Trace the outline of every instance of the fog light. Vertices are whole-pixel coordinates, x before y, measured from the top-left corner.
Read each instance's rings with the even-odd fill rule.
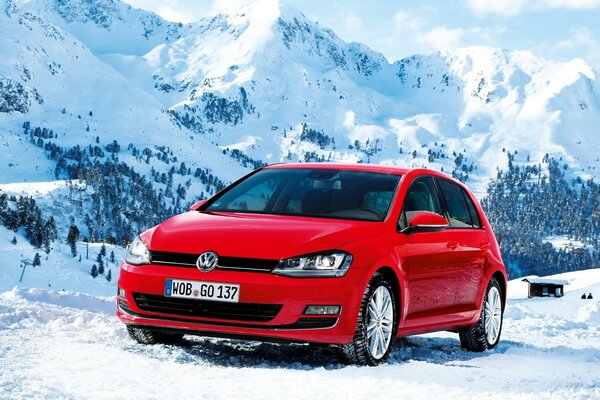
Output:
[[[118,290],[118,297],[125,298],[126,298],[126,293],[124,289],[119,287]]]
[[[337,305],[310,305],[305,308],[304,315],[335,315],[339,314],[341,310],[341,306]]]

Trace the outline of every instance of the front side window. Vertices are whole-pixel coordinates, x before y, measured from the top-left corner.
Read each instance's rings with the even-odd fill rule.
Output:
[[[400,175],[369,172],[326,169],[294,168],[267,168],[256,173],[234,186],[213,201],[204,211],[213,212],[245,212],[282,215],[292,215],[372,221],[383,221],[387,214],[399,181]]]
[[[404,201],[402,210],[399,221],[399,229],[401,230],[406,228],[411,219],[417,212],[422,211],[434,212],[440,215],[444,215],[442,209],[434,182],[432,177],[421,177],[412,182]]]
[[[475,225],[473,222],[467,201],[467,196],[463,189],[455,183],[442,179],[438,179],[438,183],[446,206],[449,218],[449,226],[456,228],[470,228],[477,227],[478,223],[478,217]],[[474,212],[474,207],[471,203]]]

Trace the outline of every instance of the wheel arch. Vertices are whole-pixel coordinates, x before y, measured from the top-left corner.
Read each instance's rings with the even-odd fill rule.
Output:
[[[491,281],[491,278],[495,278],[501,288],[502,303],[503,309],[503,311],[506,306],[507,298],[507,283],[505,275],[500,270],[496,270],[492,275],[490,279]]]

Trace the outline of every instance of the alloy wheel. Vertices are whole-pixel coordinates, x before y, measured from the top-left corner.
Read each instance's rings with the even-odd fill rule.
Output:
[[[500,293],[496,287],[491,287],[488,293],[485,305],[485,331],[488,343],[495,344],[500,333],[502,321],[502,305]]]
[[[369,352],[374,359],[381,359],[386,353],[392,339],[394,315],[393,302],[391,294],[385,286],[379,286],[373,294],[368,304],[367,334],[368,346]]]

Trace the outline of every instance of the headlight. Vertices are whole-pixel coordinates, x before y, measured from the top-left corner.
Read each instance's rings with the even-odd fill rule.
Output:
[[[148,249],[138,235],[129,246],[127,252],[125,259],[126,263],[137,265],[146,264],[150,264],[150,254]]]
[[[340,277],[345,275],[352,261],[352,256],[346,252],[340,251],[330,251],[328,252],[318,253],[285,259],[281,261],[273,271],[276,274],[297,277]]]

